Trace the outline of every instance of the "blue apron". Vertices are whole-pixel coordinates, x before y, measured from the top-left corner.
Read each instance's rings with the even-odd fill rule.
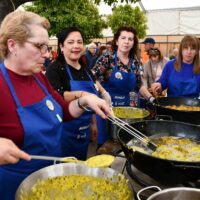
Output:
[[[173,70],[171,74],[168,82],[168,86],[167,95],[170,96],[186,96],[197,97],[199,96],[199,92],[197,80],[197,76],[194,75],[193,77],[187,79],[180,76],[180,75],[181,74],[174,69]]]
[[[64,124],[64,128],[62,136],[62,155],[65,156],[73,156],[81,160],[85,160],[87,157],[87,153],[88,147],[90,140],[90,130],[91,120],[93,113],[92,111],[87,111],[78,118],[73,120],[69,122],[65,122]],[[92,79],[88,73],[87,74],[90,79],[90,81],[80,81],[74,80],[69,69],[68,65],[66,65],[66,69],[68,74],[70,78],[70,83],[71,91],[86,91],[94,94],[98,94],[95,88],[95,85]]]
[[[23,107],[20,103],[6,69],[3,63],[0,67],[4,78],[9,88],[13,98],[16,104],[17,109],[16,110],[17,112],[24,130],[24,141],[22,149],[29,154],[41,155],[56,156],[61,156],[61,147],[60,143],[62,130],[62,125],[61,120],[63,115],[62,110],[60,106],[52,97],[47,90],[38,79],[34,77],[37,82],[45,93],[46,95],[42,100],[37,103],[27,106]],[[16,190],[21,182],[25,178],[30,174],[37,170],[52,164],[54,163],[48,161],[34,160],[29,161],[21,160],[16,164],[12,164],[4,165],[0,166],[0,200],[14,200]]]
[[[102,84],[102,85],[105,89],[111,95],[112,103],[113,101],[113,106],[129,106],[130,102],[129,92],[133,91],[136,86],[136,77],[135,73],[129,73],[118,70],[117,63],[117,56],[115,53],[115,63],[114,61],[115,66],[110,78],[105,84]],[[110,133],[106,133],[106,120],[102,119],[101,117],[97,115],[98,136],[98,144],[103,144],[107,140]],[[129,65],[132,64],[132,60],[129,60]]]

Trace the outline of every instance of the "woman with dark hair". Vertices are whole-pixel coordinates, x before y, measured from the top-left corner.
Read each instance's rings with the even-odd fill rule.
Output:
[[[163,70],[162,74],[160,78],[156,83],[152,84],[152,90],[155,94],[159,93],[164,90],[167,89],[167,95],[170,96],[184,96],[199,97],[200,91],[200,70],[199,49],[200,51],[199,41],[197,37],[190,35],[186,35],[182,40],[179,47],[179,51],[177,59],[171,60],[168,62]]]
[[[152,83],[156,82],[160,77],[162,73],[162,71],[164,67],[168,60],[165,58],[163,56],[158,48],[151,48],[148,53],[149,54],[149,58],[148,62],[144,65],[143,82],[143,83],[147,88],[151,88]]]
[[[61,32],[57,35],[58,39],[58,55],[55,61],[49,66],[47,70],[46,75],[53,87],[55,89],[63,96],[66,101],[70,101],[89,94],[91,93],[97,95],[106,91],[101,87],[97,85],[95,79],[92,73],[88,67],[84,63],[80,58],[84,50],[84,41],[82,31],[75,27],[70,27],[61,30]],[[69,122],[65,122],[63,125],[64,129],[62,136],[62,152],[63,156],[73,156],[79,159],[86,160],[88,147],[90,140],[90,128],[91,126],[93,136],[97,133],[96,122],[95,116],[92,117],[94,113],[90,111],[87,111],[80,117]]]
[[[112,54],[106,53],[101,57],[97,61],[93,69],[94,74],[105,89],[111,95],[113,106],[130,106],[130,100],[129,93],[134,90],[138,94],[139,90],[143,97],[147,99],[151,97],[151,95],[146,88],[142,86],[141,77],[142,68],[137,58],[138,46],[138,39],[137,34],[134,28],[130,27],[120,27],[116,33],[114,34],[114,38],[112,44]],[[106,125],[105,121],[97,117],[98,133],[98,143],[103,144],[107,139],[106,129]]]

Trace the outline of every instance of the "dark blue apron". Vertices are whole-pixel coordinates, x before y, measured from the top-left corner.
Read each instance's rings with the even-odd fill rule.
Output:
[[[87,153],[88,147],[90,140],[90,128],[92,115],[95,113],[88,111],[87,111],[78,118],[73,120],[69,122],[65,122],[64,124],[64,128],[62,136],[62,155],[65,156],[73,156],[81,160],[85,160],[87,157]],[[97,94],[94,83],[92,79],[88,73],[87,74],[90,79],[90,81],[80,81],[74,80],[69,69],[68,65],[66,65],[66,69],[68,74],[70,78],[70,83],[71,91],[86,91],[95,94]]]
[[[129,92],[133,91],[136,86],[136,75],[133,73],[121,72],[123,71],[118,70],[117,63],[117,54],[115,54],[115,66],[110,78],[105,84],[102,84],[102,85],[105,89],[111,95],[112,103],[113,101],[113,106],[129,106],[130,102]],[[108,138],[109,134],[110,133],[106,134],[106,121],[99,116],[97,114],[98,137],[98,144],[103,144]],[[132,63],[132,60],[129,60],[129,67]]]
[[[4,65],[1,65],[0,68],[2,72],[4,78],[9,88],[17,107],[17,112],[24,130],[24,141],[22,149],[26,152],[30,154],[40,155],[57,156],[61,156],[61,144],[60,144],[62,129],[62,122],[61,124],[63,114],[60,106],[52,97],[47,90],[38,79],[34,77],[37,82],[45,93],[46,94],[45,98],[38,102],[29,106],[22,107],[13,87],[12,83],[9,77],[6,69]],[[4,165],[0,166],[0,200],[14,200],[15,192],[21,182],[25,178],[30,174],[35,171],[39,169],[48,166],[54,163],[48,161],[34,160],[29,161],[21,160],[17,164],[11,165]]]
[[[173,70],[171,74],[168,82],[168,86],[167,95],[170,96],[186,96],[197,97],[199,96],[199,92],[197,80],[197,76],[195,75],[192,76],[194,77],[188,78],[187,79],[180,76],[182,75],[174,69]]]

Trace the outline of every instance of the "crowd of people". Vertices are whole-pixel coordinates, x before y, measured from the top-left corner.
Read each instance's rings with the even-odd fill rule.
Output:
[[[199,52],[200,48],[199,41],[195,36],[190,35],[184,36],[178,48],[174,49],[174,55],[169,60],[164,57],[153,38],[147,38],[143,41],[145,52],[138,56],[139,44],[137,33],[133,27],[120,26],[114,35],[112,42],[106,44],[94,43],[89,44],[85,50],[83,33],[76,27],[65,27],[57,34],[58,42],[56,55],[49,61],[50,53],[48,31],[50,25],[47,19],[31,12],[25,11],[15,11],[7,15],[1,23],[0,32],[0,56],[3,61],[0,66],[0,89],[1,93],[0,110],[0,195],[2,200],[10,200],[14,199],[15,192],[22,180],[34,171],[52,164],[50,161],[32,160],[30,155],[57,156],[73,156],[84,161],[87,157],[88,145],[91,140],[97,140],[99,145],[104,144],[110,137],[106,130],[106,117],[113,117],[112,106],[130,106],[130,92],[136,92],[139,102],[141,97],[148,103],[154,102],[156,95],[167,89],[167,96],[179,96],[200,97],[200,67]],[[45,64],[46,73],[42,73]]]

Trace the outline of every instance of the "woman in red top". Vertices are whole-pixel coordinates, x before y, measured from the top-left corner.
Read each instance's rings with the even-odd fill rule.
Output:
[[[48,49],[48,32],[49,24],[48,20],[32,12],[16,11],[6,16],[1,24],[0,31],[0,56],[4,59],[4,63],[0,65],[0,91],[1,95],[0,104],[0,137],[8,139],[12,141],[22,150],[31,155],[57,156],[61,155],[61,146],[62,121],[67,121],[80,116],[84,111],[84,107],[89,107],[104,118],[108,115],[111,115],[108,104],[103,100],[93,95],[84,96],[70,102],[65,102],[61,96],[53,89],[44,75],[40,72],[45,59],[49,56]],[[22,180],[35,171],[39,169],[52,164],[50,161],[33,160],[29,161],[21,160],[13,165],[8,164],[0,166],[0,195],[2,200],[14,200],[15,192]],[[13,154],[11,150],[7,152],[8,162],[15,162],[20,158],[30,159],[29,155]]]

